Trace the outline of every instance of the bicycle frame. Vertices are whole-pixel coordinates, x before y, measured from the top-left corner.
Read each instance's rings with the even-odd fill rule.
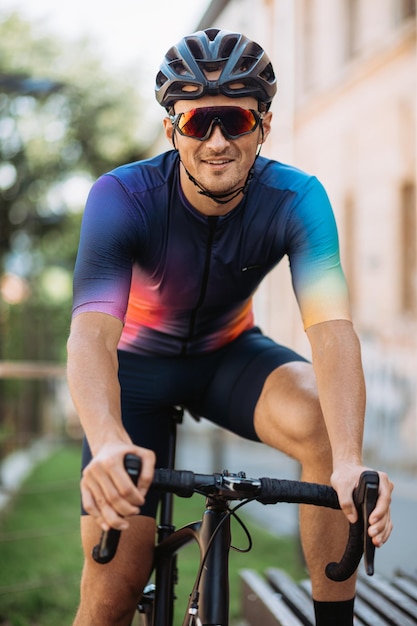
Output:
[[[154,620],[151,626],[166,626],[171,625],[173,616],[173,588],[176,578],[175,570],[176,566],[176,552],[192,541],[196,541],[200,549],[200,565],[210,543],[210,548],[204,561],[204,567],[198,594],[198,616],[203,624],[215,624],[221,626],[228,626],[229,594],[228,567],[228,557],[231,539],[230,530],[230,516],[226,513],[227,505],[217,507],[215,502],[214,506],[208,505],[201,521],[193,523],[174,531],[156,546],[155,563],[155,581],[156,587],[154,605]],[[197,613],[197,596],[192,592],[184,620],[184,626],[188,626],[190,617]],[[217,529],[213,539],[213,533]]]
[[[177,578],[176,567],[176,557],[178,550],[193,541],[198,543],[200,551],[200,567],[204,558],[204,566],[198,591],[195,588],[191,594],[182,626],[189,626],[193,617],[197,612],[197,596],[198,598],[198,616],[202,624],[215,624],[221,626],[229,626],[229,554],[231,543],[230,517],[227,512],[229,502],[223,498],[207,498],[205,511],[201,520],[187,525],[177,530],[173,527],[173,493],[162,493],[158,530],[158,539],[155,551],[154,569],[155,577],[155,593],[153,603],[153,617],[152,626],[172,626],[174,611],[174,586]],[[173,469],[175,462],[177,427],[182,418],[182,411],[178,409],[171,424],[169,444],[169,467]],[[146,600],[142,599],[142,612],[146,612]]]
[[[293,502],[340,509],[337,493],[328,485],[266,477],[260,478],[247,478],[243,471],[233,475],[228,472],[208,474],[196,474],[190,471],[181,471],[174,469],[176,445],[177,425],[182,419],[182,409],[175,407],[169,438],[169,467],[155,470],[153,487],[162,491],[157,540],[153,570],[156,580],[156,592],[146,590],[138,607],[141,613],[145,615],[146,626],[172,626],[173,619],[174,587],[176,580],[176,558],[178,550],[192,541],[196,541],[200,548],[200,565],[182,626],[228,626],[229,594],[228,571],[229,553],[231,546],[230,517],[238,507],[253,499],[263,504],[274,504],[280,502]],[[327,577],[334,581],[345,581],[356,571],[363,553],[366,573],[373,576],[375,547],[368,535],[369,517],[377,502],[379,479],[378,472],[367,470],[362,472],[359,481],[352,494],[358,514],[357,521],[350,524],[348,538],[342,558],[339,562],[329,562],[325,569]],[[201,521],[195,522],[177,530],[173,525],[173,494],[183,497],[189,497],[194,493],[206,494],[206,509]],[[115,555],[121,531],[114,529],[102,531],[99,543],[93,548],[92,555],[97,563],[107,564]],[[135,484],[140,474],[141,459],[129,453],[124,460],[126,470]],[[229,505],[231,500],[241,500],[241,504],[230,510]]]

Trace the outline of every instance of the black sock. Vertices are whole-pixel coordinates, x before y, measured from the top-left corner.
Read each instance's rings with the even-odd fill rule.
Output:
[[[334,602],[323,602],[314,600],[314,606],[316,622],[316,626],[353,626],[353,615],[354,599],[351,600]]]

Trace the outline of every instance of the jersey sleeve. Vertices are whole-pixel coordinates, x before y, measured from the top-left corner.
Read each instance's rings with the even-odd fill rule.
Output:
[[[289,256],[293,286],[300,309],[305,330],[316,323],[339,319],[351,320],[351,316],[348,289],[343,271],[341,266],[337,228],[332,208],[324,188],[316,178],[310,177],[306,191],[293,209],[288,227],[289,245]]]
[[[118,318],[124,323],[128,302],[132,271],[132,264],[144,234],[143,224],[139,212],[134,210],[131,196],[113,175],[103,175],[93,186],[88,197],[82,222],[78,252],[74,273],[73,317],[84,312],[103,312]]]

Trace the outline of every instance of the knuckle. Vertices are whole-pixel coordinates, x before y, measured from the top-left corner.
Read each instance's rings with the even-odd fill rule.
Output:
[[[153,471],[148,471],[141,476],[141,480],[140,483],[142,487],[145,486],[147,486],[148,487],[151,483],[153,479]]]
[[[346,512],[351,512],[355,510],[355,508],[351,499],[341,494],[339,497],[339,502],[342,510]]]
[[[156,459],[156,456],[154,451],[149,449],[143,449],[141,455],[148,463],[150,463],[154,464]]]
[[[102,510],[107,504],[107,502],[104,496],[102,495],[97,495],[95,498],[95,503],[98,509]]]
[[[122,502],[120,501],[126,500],[132,497],[133,489],[133,484],[132,486],[126,485],[128,486],[122,485],[119,489],[119,495],[115,497],[115,501]]]
[[[81,484],[85,484],[89,482],[92,475],[92,469],[89,464],[84,468],[82,473]]]
[[[94,516],[94,515],[96,512],[96,507],[94,507],[91,503],[87,502],[86,501],[83,505],[85,510],[89,515]]]

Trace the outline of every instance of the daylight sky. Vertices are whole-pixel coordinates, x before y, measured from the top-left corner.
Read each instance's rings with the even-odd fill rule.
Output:
[[[127,66],[140,71],[143,83],[141,91],[144,94],[150,93],[153,98],[153,81],[160,62],[167,49],[185,34],[192,33],[211,0],[71,0],[63,3],[56,0],[1,0],[0,12],[16,9],[25,17],[40,23],[44,31],[72,40],[87,35],[95,41],[110,66],[121,67]]]

